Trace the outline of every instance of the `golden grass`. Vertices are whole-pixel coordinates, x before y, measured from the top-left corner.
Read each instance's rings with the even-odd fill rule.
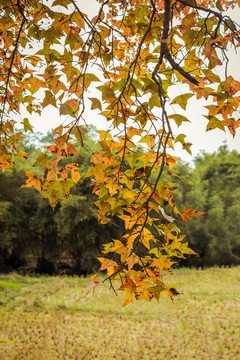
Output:
[[[85,291],[90,279],[63,277],[41,277],[37,278],[25,277],[14,274],[0,277],[0,360],[20,359],[25,360],[70,360],[74,359],[125,360],[173,359],[184,360],[235,360],[240,359],[240,282],[239,267],[229,269],[185,270],[175,271],[173,275],[167,275],[169,282],[179,284],[178,289],[184,294],[174,298],[173,304],[166,296],[162,296],[159,302],[135,302],[126,307],[122,307],[124,294],[122,292],[116,297],[113,293],[109,293],[106,286],[99,286],[96,290],[95,295],[86,297]]]

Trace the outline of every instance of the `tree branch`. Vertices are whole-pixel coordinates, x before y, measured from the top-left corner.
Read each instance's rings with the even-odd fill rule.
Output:
[[[239,40],[239,36],[236,31],[234,31],[228,23],[224,20],[224,16],[220,13],[214,10],[202,7],[198,5],[193,4],[189,4],[187,1],[181,0],[176,0],[176,2],[178,2],[190,7],[197,10],[207,12],[208,14],[212,14],[218,18],[219,19],[219,23],[218,26],[219,28],[219,24],[222,22],[226,25],[229,30],[236,35]],[[228,16],[225,17],[228,18]]]
[[[166,58],[174,70],[178,71],[180,74],[193,84],[198,85],[199,83],[196,79],[180,67],[180,65],[176,63],[172,56],[170,52],[167,44],[169,31],[170,15],[171,8],[170,4],[170,0],[166,0],[165,2],[165,6],[164,19],[162,36],[161,41],[161,49],[158,63],[154,70],[154,76],[162,62],[163,56]]]
[[[24,16],[18,32],[14,48],[12,54],[10,64],[8,71],[7,76],[5,87],[5,95],[4,99],[3,108],[1,115],[1,122],[2,122],[5,109],[6,103],[8,97],[7,92],[8,94],[8,88],[10,80],[10,78],[12,71],[13,64],[15,56],[15,55],[17,51],[20,35],[22,31],[24,25],[26,21],[25,18],[26,20],[25,16]]]

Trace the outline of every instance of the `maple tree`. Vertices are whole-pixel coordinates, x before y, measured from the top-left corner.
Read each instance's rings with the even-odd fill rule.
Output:
[[[170,272],[175,259],[193,253],[174,222],[175,218],[169,215],[169,209],[185,221],[202,213],[189,207],[181,210],[175,206],[173,196],[175,187],[174,182],[163,181],[162,175],[166,171],[174,178],[173,169],[179,159],[168,152],[179,142],[189,154],[191,144],[185,141],[185,135],[180,133],[175,137],[172,129],[173,123],[180,127],[183,121],[189,121],[184,114],[191,98],[210,100],[210,105],[206,105],[208,125],[207,130],[227,128],[234,137],[240,122],[238,118],[240,82],[227,73],[228,60],[227,51],[232,46],[237,50],[240,38],[239,26],[224,11],[240,6],[240,1],[218,0],[99,0],[99,11],[92,20],[81,11],[81,2],[70,0],[39,1],[35,0],[7,0],[0,3],[0,30],[1,34],[0,61],[0,104],[1,127],[0,162],[3,171],[13,165],[13,156],[27,158],[27,154],[19,148],[23,132],[32,131],[31,114],[36,113],[41,114],[43,109],[50,105],[59,109],[60,115],[67,116],[68,122],[57,127],[54,131],[54,141],[36,161],[33,166],[43,168],[43,176],[39,177],[34,172],[26,171],[27,179],[23,187],[33,187],[55,207],[58,201],[69,197],[70,190],[80,179],[79,164],[63,161],[73,155],[78,156],[73,140],[83,144],[87,129],[84,115],[89,103],[92,111],[96,110],[109,122],[108,131],[98,130],[100,150],[91,155],[91,168],[83,175],[92,179],[92,191],[99,197],[95,203],[98,209],[99,223],[108,223],[115,216],[122,220],[123,228],[121,237],[106,244],[99,259],[102,271],[106,269],[111,289],[115,278],[121,282],[120,290],[125,290],[124,306],[132,301],[133,295],[138,299],[159,299],[160,294],[165,293],[171,298],[179,293],[174,286],[165,285],[163,271]],[[190,90],[186,90],[172,99],[170,95],[177,85],[182,84]],[[18,121],[23,105],[30,115]],[[99,284],[95,274],[87,292]],[[94,87],[99,91],[99,97],[92,97]],[[224,68],[223,75],[218,75],[216,69]],[[139,149],[139,145],[144,144],[144,148]]]

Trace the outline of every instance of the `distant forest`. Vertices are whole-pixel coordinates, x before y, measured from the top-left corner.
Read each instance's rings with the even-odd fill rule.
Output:
[[[29,155],[26,166],[21,159],[16,158],[13,168],[0,174],[0,272],[16,271],[25,272],[37,272],[43,274],[72,274],[85,275],[92,273],[98,269],[99,263],[95,258],[101,251],[103,244],[117,238],[121,233],[121,224],[114,220],[106,225],[100,225],[97,220],[97,209],[94,204],[94,196],[91,192],[91,183],[89,178],[82,178],[72,190],[69,201],[59,203],[53,212],[47,200],[42,199],[41,195],[32,188],[20,188],[26,178],[24,170],[34,171],[33,165],[40,152],[39,145],[51,142],[51,135],[44,136],[38,133],[31,136],[25,136],[22,147]],[[174,181],[178,188],[173,191],[173,201],[181,210],[192,205],[194,209],[205,212],[200,216],[191,218],[188,223],[184,223],[181,218],[172,213],[171,208],[166,202],[163,206],[166,215],[176,218],[175,223],[180,230],[182,234],[187,234],[185,239],[197,254],[186,259],[176,259],[176,266],[202,267],[240,264],[240,154],[235,151],[230,151],[224,144],[213,155],[203,152],[198,155],[191,164],[182,161],[178,162],[178,166],[172,170],[176,176]],[[97,144],[92,131],[83,147],[78,148],[79,157],[72,160],[80,164],[80,173],[86,174],[92,152],[97,150]],[[173,175],[165,174],[167,182]]]

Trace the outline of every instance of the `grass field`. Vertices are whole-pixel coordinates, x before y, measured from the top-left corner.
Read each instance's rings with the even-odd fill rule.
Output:
[[[26,277],[14,274],[8,275],[0,275],[0,359],[47,360],[90,359],[109,360],[113,359],[122,360],[166,360],[170,359],[189,360],[193,359],[204,360],[240,360],[240,267],[227,269],[188,270],[186,269],[174,271],[173,275],[166,276],[171,284],[179,283],[177,289],[184,294],[174,298],[174,303],[163,294],[159,302],[135,302],[122,308],[123,294],[116,296],[105,286],[98,286],[94,296],[84,294],[90,279],[73,277]]]

